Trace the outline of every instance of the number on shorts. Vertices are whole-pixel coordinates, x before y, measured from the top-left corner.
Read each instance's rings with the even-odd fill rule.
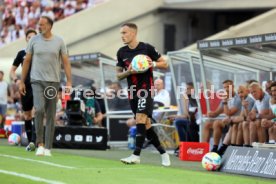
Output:
[[[138,102],[138,109],[144,109],[146,106],[146,99],[139,99]]]

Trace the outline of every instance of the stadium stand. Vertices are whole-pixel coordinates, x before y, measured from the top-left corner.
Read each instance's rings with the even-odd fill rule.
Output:
[[[70,16],[74,14],[87,8],[92,7],[104,2],[105,0],[70,0],[59,1],[57,0],[41,0],[43,1],[35,0],[21,0],[17,1],[5,0],[3,4],[0,4],[0,12],[1,20],[2,24],[0,24],[0,36],[1,34],[0,47],[1,47],[18,39],[24,37],[24,33],[27,29],[31,28],[33,29],[37,29],[37,23],[40,16],[44,15],[48,16],[54,20],[54,21],[58,21]]]

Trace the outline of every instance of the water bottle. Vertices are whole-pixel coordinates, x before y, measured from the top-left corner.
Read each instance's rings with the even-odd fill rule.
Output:
[[[136,140],[135,142],[136,136],[136,126],[132,126],[129,130],[128,139],[128,148],[133,150],[134,148],[135,150],[135,144]]]

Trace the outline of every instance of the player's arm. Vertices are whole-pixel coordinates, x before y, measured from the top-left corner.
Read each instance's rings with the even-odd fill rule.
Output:
[[[275,115],[269,110],[271,109],[264,109],[260,112],[259,117],[259,118],[264,119],[271,119],[275,118]]]
[[[16,58],[15,58],[11,68],[10,71],[10,77],[15,83],[17,80],[16,71],[18,67],[22,62],[24,59],[22,56],[21,52],[22,54],[21,50],[19,53],[18,51]]]
[[[248,114],[244,112],[249,110],[247,109],[248,108],[244,109],[241,111],[239,116],[237,116],[231,117],[232,122],[235,123],[239,123],[243,121],[244,121],[247,116],[246,114]]]
[[[164,57],[162,55],[156,62],[156,63],[155,67],[161,69],[167,69],[168,68],[168,64]]]
[[[23,64],[22,69],[21,81],[19,86],[19,90],[22,95],[25,95],[26,93],[25,83],[24,85],[27,75],[28,71],[29,71],[32,59],[32,55],[31,53],[27,53],[24,60]]]
[[[66,86],[72,86],[71,70],[71,66],[68,55],[66,54],[61,54],[61,57],[63,62],[63,66],[65,73],[67,81],[66,82]]]
[[[21,79],[22,77],[21,82],[23,83],[25,82],[28,72],[30,68],[31,63],[32,55],[31,53],[27,53],[24,60],[22,68],[22,74]]]
[[[214,118],[218,116],[222,113],[223,113],[223,105],[221,101],[220,104],[216,109],[215,111],[211,111],[207,112],[207,117]]]
[[[165,58],[163,57],[165,56],[161,56],[161,55],[152,45],[148,44],[147,43],[148,53],[149,59],[148,59],[150,67],[162,69],[166,69],[168,68],[168,64]]]
[[[123,80],[123,79],[128,77],[128,76],[132,74],[131,69],[131,67],[128,68],[128,70],[124,71],[122,67],[117,66],[116,68],[117,76],[118,81],[119,80]]]
[[[237,112],[238,112],[239,109],[237,107],[233,107],[229,109],[226,103],[226,106],[224,103],[224,112],[227,116],[231,116],[235,114]]]
[[[15,83],[17,79],[16,72],[16,71],[18,67],[14,65],[13,64],[10,70],[10,77]]]
[[[254,106],[250,112],[249,111],[248,116],[249,120],[254,121],[256,120],[256,116],[258,112],[257,111],[256,107]]]

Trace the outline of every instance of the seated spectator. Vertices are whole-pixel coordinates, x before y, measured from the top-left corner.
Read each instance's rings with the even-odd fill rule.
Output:
[[[23,38],[25,35],[24,31],[21,26],[21,25],[16,24],[15,27],[15,28],[11,33],[11,41],[14,41],[20,38]]]
[[[273,82],[272,80],[268,80],[267,82],[266,80],[265,87],[265,92],[269,94],[271,96],[272,96],[271,89],[270,87]]]
[[[226,96],[222,97],[224,98],[220,106],[223,110],[223,112],[227,117],[222,120],[216,120],[213,125],[213,133],[214,143],[213,147],[212,152],[217,152],[219,143],[222,136],[223,131],[227,132],[229,128],[229,126],[231,122],[231,117],[239,116],[241,112],[241,108],[242,104],[241,105],[241,100],[237,93],[235,92],[234,87],[233,81],[229,80],[227,80],[223,82],[223,87],[226,93]]]
[[[28,25],[28,15],[29,14],[25,13],[25,7],[21,6],[20,5],[19,12],[16,16],[15,19],[16,17],[16,24],[21,26],[23,29],[27,27]]]
[[[67,2],[64,10],[64,17],[67,17],[73,15],[75,12],[76,11],[74,7],[70,1],[68,1],[68,4]]]
[[[94,91],[93,93],[91,89],[89,92],[88,90],[86,94],[85,95],[84,102],[85,106],[85,110],[84,115],[87,125],[90,126],[102,127],[102,121],[103,117],[100,106],[98,102],[95,98],[95,96]]]
[[[203,135],[203,142],[205,142],[209,143],[211,134],[210,130],[214,129],[213,133],[214,137],[214,145],[212,151],[217,152],[219,142],[222,135],[222,131],[224,127],[227,128],[226,124],[227,124],[229,118],[228,117],[233,115],[235,116],[239,114],[240,113],[241,105],[241,101],[237,94],[235,93],[234,88],[233,81],[229,80],[225,80],[223,83],[223,87],[225,91],[225,96],[223,96],[223,101],[220,102],[220,104],[215,111],[211,111],[207,113],[207,117],[211,119],[206,120],[204,124]],[[226,118],[222,119],[212,119],[217,117],[221,114],[225,114],[227,116]]]
[[[51,6],[47,6],[46,8],[45,6],[43,13],[42,11],[41,16],[46,16],[52,19],[53,20],[55,20],[55,16],[52,10],[52,7]]]
[[[249,125],[250,143],[251,146],[253,142],[257,142],[264,143],[266,140],[266,135],[265,128],[261,126],[261,121],[262,119],[266,119],[271,116],[270,115],[269,105],[270,97],[268,94],[263,91],[261,85],[258,83],[254,82],[249,85],[250,94],[251,93],[255,100],[255,103],[253,108],[248,115],[249,121],[250,121]]]
[[[3,123],[5,120],[6,112],[7,112],[8,96],[8,91],[10,90],[7,82],[5,81],[4,80],[4,72],[2,71],[0,71],[0,114],[2,121],[1,123],[0,121],[0,125],[3,125]]]
[[[174,115],[168,116],[169,119],[174,121],[174,124],[177,130],[180,142],[189,142],[189,141],[193,142],[197,142],[199,141],[199,137],[198,130],[199,132],[199,127],[196,121],[197,121],[198,116],[197,115],[197,108],[198,106],[195,98],[192,97],[192,92],[194,92],[194,88],[193,83],[187,83],[186,85],[187,87],[186,94],[183,95],[181,99],[180,103],[182,107],[181,109],[182,111],[180,115]],[[175,152],[178,156],[178,151],[179,147],[175,151]]]
[[[222,156],[226,150],[230,142],[232,146],[242,146],[243,140],[243,123],[248,123],[246,120],[249,112],[251,111],[253,107],[255,102],[254,99],[249,96],[249,91],[247,87],[241,85],[238,90],[238,94],[239,96],[242,101],[242,107],[241,112],[239,116],[234,116],[230,117],[230,126],[228,131],[223,141],[223,145],[219,148],[217,153]],[[248,138],[248,143],[246,140],[245,142],[247,148],[249,143],[249,136]],[[244,136],[248,136],[250,135],[248,134]]]
[[[59,1],[55,2],[53,9],[53,10],[55,17],[55,21],[56,21],[60,20],[64,18],[64,10],[61,6],[61,2],[57,2]]]
[[[1,26],[6,27],[8,28],[8,32],[9,31],[13,30],[16,22],[15,18],[11,9],[6,9],[6,11],[3,17],[3,25]]]
[[[78,12],[86,8],[86,2],[85,4],[84,0],[77,0],[76,3],[75,9],[77,13]]]
[[[154,98],[154,102],[156,102],[159,106],[163,106],[168,107],[170,106],[170,96],[169,92],[165,89],[164,88],[164,83],[162,79],[159,78],[155,80],[154,83],[155,93],[156,91]]]
[[[82,0],[72,1],[74,0],[66,1],[39,0],[15,1],[10,0],[2,2],[3,4],[0,3],[0,17],[2,20],[2,26],[0,20],[0,32],[2,33],[7,31],[3,29],[6,27],[8,31],[3,35],[1,35],[0,46],[1,47],[20,37],[11,35],[7,35],[8,32],[10,34],[15,31],[15,24],[21,25],[21,31],[23,31],[27,28],[37,29],[37,23],[40,16],[45,15],[50,17],[56,21],[60,20],[64,18],[64,9],[70,4],[73,8],[69,11],[65,12],[66,16],[71,15],[86,8],[87,0]],[[105,1],[97,1],[99,4]],[[11,36],[13,37],[11,40]]]
[[[123,90],[122,89],[121,84],[118,82],[113,82],[110,87],[110,95],[108,99],[108,104],[109,110],[119,110],[117,109],[124,110],[130,110],[130,106],[129,104],[127,95],[125,95]]]
[[[276,142],[276,117],[275,119],[276,115],[276,82],[272,82],[270,86],[271,97],[270,104],[270,111],[271,117],[266,118],[262,119],[261,125],[263,128],[268,129],[268,143],[273,144],[275,144]]]

